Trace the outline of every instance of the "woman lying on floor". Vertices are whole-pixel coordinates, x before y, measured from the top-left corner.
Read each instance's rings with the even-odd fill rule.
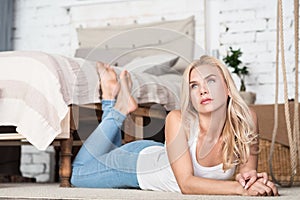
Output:
[[[103,114],[101,123],[84,143],[74,161],[71,182],[74,186],[81,187],[116,188],[140,188],[144,190],[169,191],[178,192],[185,194],[210,194],[263,195],[268,196],[279,195],[276,186],[269,180],[266,173],[257,173],[258,132],[256,115],[248,107],[240,97],[228,70],[219,60],[208,56],[203,56],[198,60],[194,61],[185,71],[183,77],[181,103],[181,110],[170,111],[166,119],[165,135],[166,139],[165,144],[147,140],[141,140],[121,145],[121,127],[127,114],[135,110],[137,106],[135,99],[131,95],[131,81],[128,71],[123,71],[120,75],[120,83],[118,83],[116,74],[110,66],[97,63],[99,75],[101,79],[102,101]],[[239,171],[234,180],[231,179],[239,165]]]

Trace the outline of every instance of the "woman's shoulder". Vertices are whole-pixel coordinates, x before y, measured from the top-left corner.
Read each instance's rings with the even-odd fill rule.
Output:
[[[178,122],[181,121],[181,111],[179,110],[173,110],[169,112],[166,119],[168,121],[173,121],[171,122],[176,121]]]
[[[181,131],[180,131],[182,127],[181,118],[181,111],[179,110],[173,110],[169,112],[166,118],[165,129],[165,135],[166,143],[171,144],[171,142],[179,135],[177,134],[183,135],[180,133],[185,133]]]
[[[169,112],[166,118],[166,128],[177,129],[181,126],[181,111],[179,110],[173,110]]]

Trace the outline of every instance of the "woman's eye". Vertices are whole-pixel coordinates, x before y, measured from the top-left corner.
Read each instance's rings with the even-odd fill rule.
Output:
[[[206,82],[209,84],[215,83],[215,79],[210,79]]]
[[[198,88],[198,85],[196,84],[191,84],[190,88],[191,87],[193,89]]]

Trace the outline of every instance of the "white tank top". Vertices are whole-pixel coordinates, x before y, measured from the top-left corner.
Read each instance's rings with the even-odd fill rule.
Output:
[[[144,190],[165,191],[177,192],[181,192],[174,175],[169,162],[165,146],[151,146],[142,150],[139,155],[137,162],[137,177],[140,188]]]
[[[143,149],[140,153],[137,162],[137,177],[140,188],[144,190],[166,191],[177,192],[181,192],[174,175],[169,162],[165,146],[153,146]],[[210,167],[204,167],[199,164],[196,159],[196,147],[198,135],[194,133],[195,128],[191,128],[191,136],[189,140],[190,152],[192,160],[194,171],[194,175],[200,177],[214,179],[225,180],[230,179],[233,175],[235,171],[235,167],[224,172],[222,168],[223,167],[222,163],[216,166]]]
[[[200,165],[197,160],[196,157],[196,149],[198,138],[199,131],[197,130],[199,129],[198,120],[195,120],[195,122],[192,126],[190,130],[190,137],[188,142],[189,146],[190,153],[192,160],[194,172],[194,175],[200,177],[214,179],[222,180],[226,180],[230,179],[234,175],[236,167],[234,167],[225,171],[223,169],[223,164],[221,163],[218,165],[210,167],[205,167]]]
[[[192,159],[194,172],[194,175],[200,177],[214,179],[223,180],[227,180],[231,178],[235,172],[235,167],[232,168],[225,171],[223,169],[223,165],[222,163],[218,165],[210,167],[205,167],[200,165],[197,160],[196,157],[196,151],[197,137],[196,137],[190,146],[190,154]]]

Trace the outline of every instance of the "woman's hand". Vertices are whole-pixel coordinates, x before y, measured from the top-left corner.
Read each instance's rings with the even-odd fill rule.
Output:
[[[259,173],[258,174],[256,170],[249,170],[251,171],[243,172],[242,172],[236,175],[236,181],[237,181],[245,188],[243,189],[248,189],[251,185],[255,183],[257,179],[261,179],[265,185],[268,181],[268,176],[266,172]]]
[[[279,196],[278,190],[274,183],[270,181],[265,182],[264,178],[258,178],[249,188],[247,191],[247,195],[256,196]]]

